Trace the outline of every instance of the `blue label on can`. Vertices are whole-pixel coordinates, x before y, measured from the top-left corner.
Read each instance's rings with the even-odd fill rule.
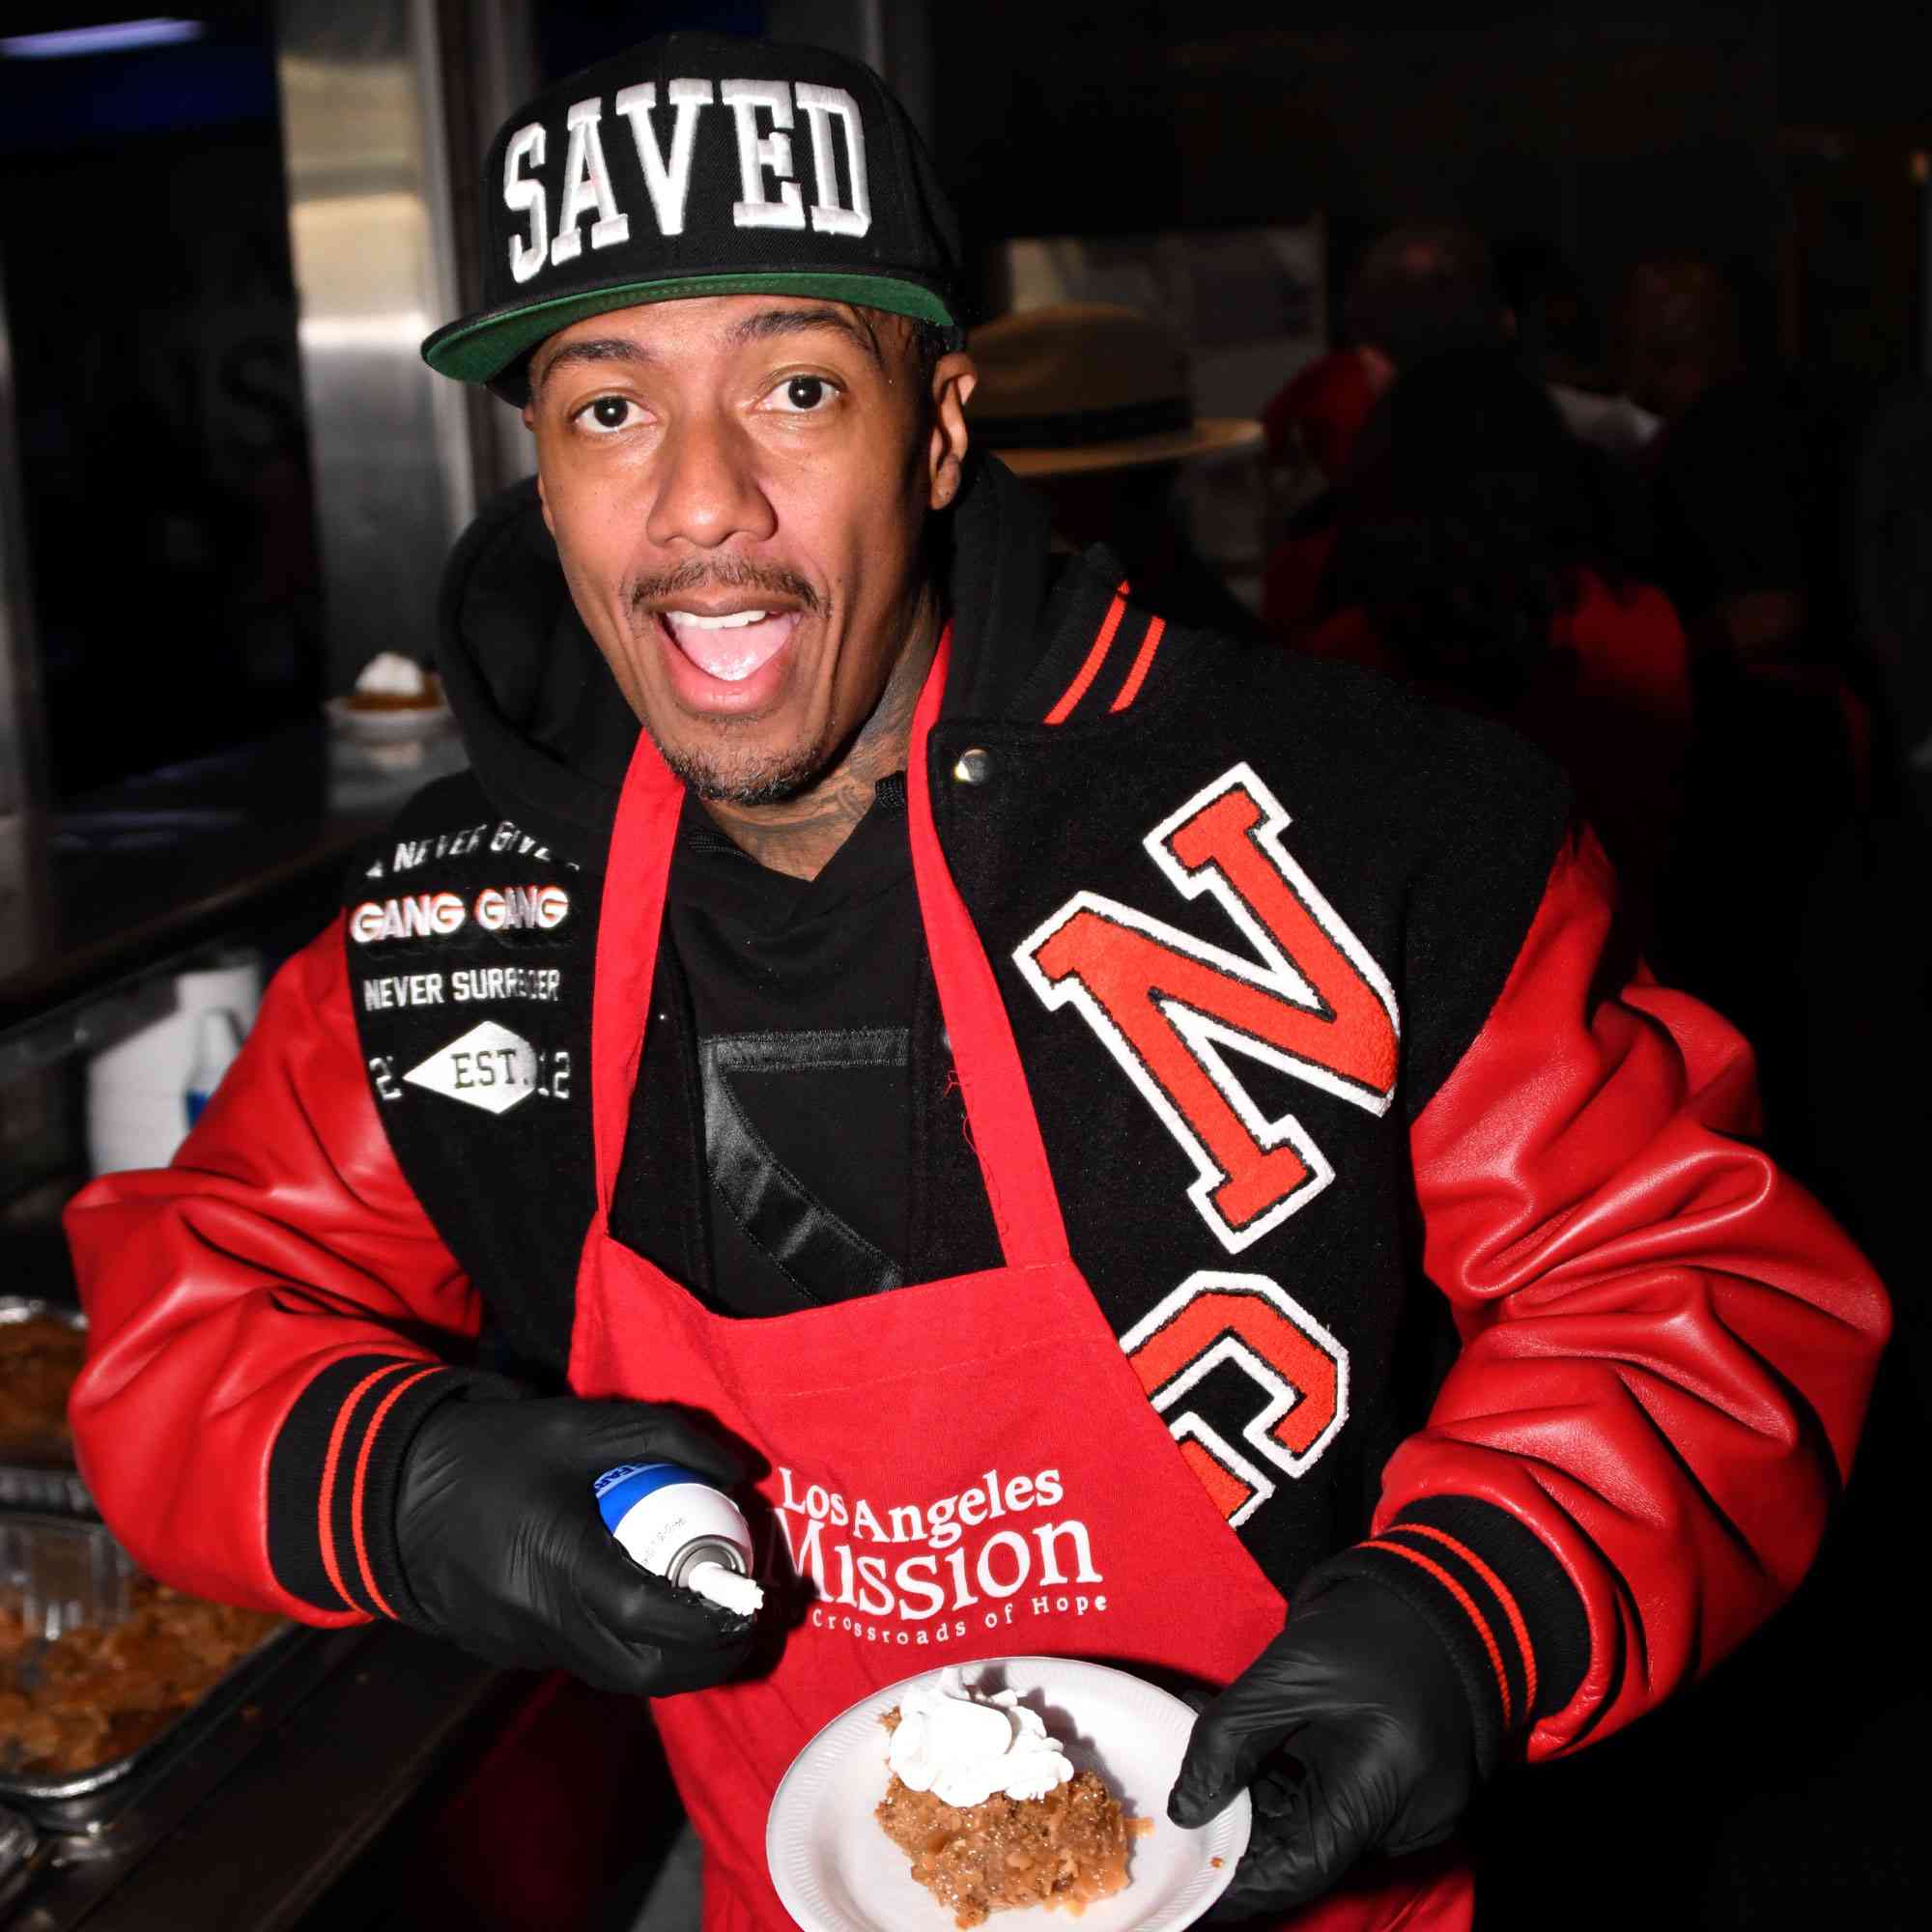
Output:
[[[607,1527],[614,1531],[627,1513],[644,1497],[661,1489],[679,1484],[696,1484],[710,1487],[705,1478],[686,1467],[666,1461],[639,1464],[621,1464],[607,1471],[595,1480],[594,1495]]]

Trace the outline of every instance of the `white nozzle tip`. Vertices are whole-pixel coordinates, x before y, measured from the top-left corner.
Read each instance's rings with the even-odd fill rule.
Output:
[[[747,1616],[754,1615],[763,1605],[762,1588],[750,1577],[715,1561],[704,1561],[694,1566],[687,1579],[687,1586],[725,1608]]]

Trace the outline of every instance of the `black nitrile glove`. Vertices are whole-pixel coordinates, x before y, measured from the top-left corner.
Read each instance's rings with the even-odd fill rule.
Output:
[[[753,1623],[634,1564],[602,1520],[592,1494],[595,1478],[619,1463],[671,1460],[727,1486],[746,1474],[730,1452],[676,1413],[636,1402],[546,1398],[508,1400],[469,1396],[443,1401],[424,1417],[406,1453],[397,1492],[396,1542],[407,1582],[427,1626],[492,1662],[519,1667],[566,1669],[599,1689],[656,1696],[703,1688],[729,1678],[751,1646]]]
[[[1448,1836],[1480,1782],[1476,1724],[1469,1698],[1445,1643],[1399,1595],[1375,1581],[1345,1576],[1296,1597],[1283,1634],[1198,1718],[1167,1807],[1174,1823],[1192,1829],[1214,1817],[1245,1786],[1252,1785],[1254,1815],[1250,1845],[1210,1918],[1223,1920],[1284,1913],[1323,1895],[1369,1854],[1401,1855],[1437,1844]]]

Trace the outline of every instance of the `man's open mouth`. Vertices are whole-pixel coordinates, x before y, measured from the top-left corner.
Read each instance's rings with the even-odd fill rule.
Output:
[[[757,607],[709,614],[693,610],[662,609],[657,614],[679,652],[707,676],[728,683],[739,683],[753,675],[776,656],[792,636],[801,614],[797,610]]]

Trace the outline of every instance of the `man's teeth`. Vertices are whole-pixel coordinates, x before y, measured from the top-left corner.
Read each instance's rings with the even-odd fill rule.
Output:
[[[713,616],[692,611],[673,610],[667,612],[669,621],[678,628],[688,627],[700,630],[723,630],[740,628],[764,621],[771,613],[760,609]]]

